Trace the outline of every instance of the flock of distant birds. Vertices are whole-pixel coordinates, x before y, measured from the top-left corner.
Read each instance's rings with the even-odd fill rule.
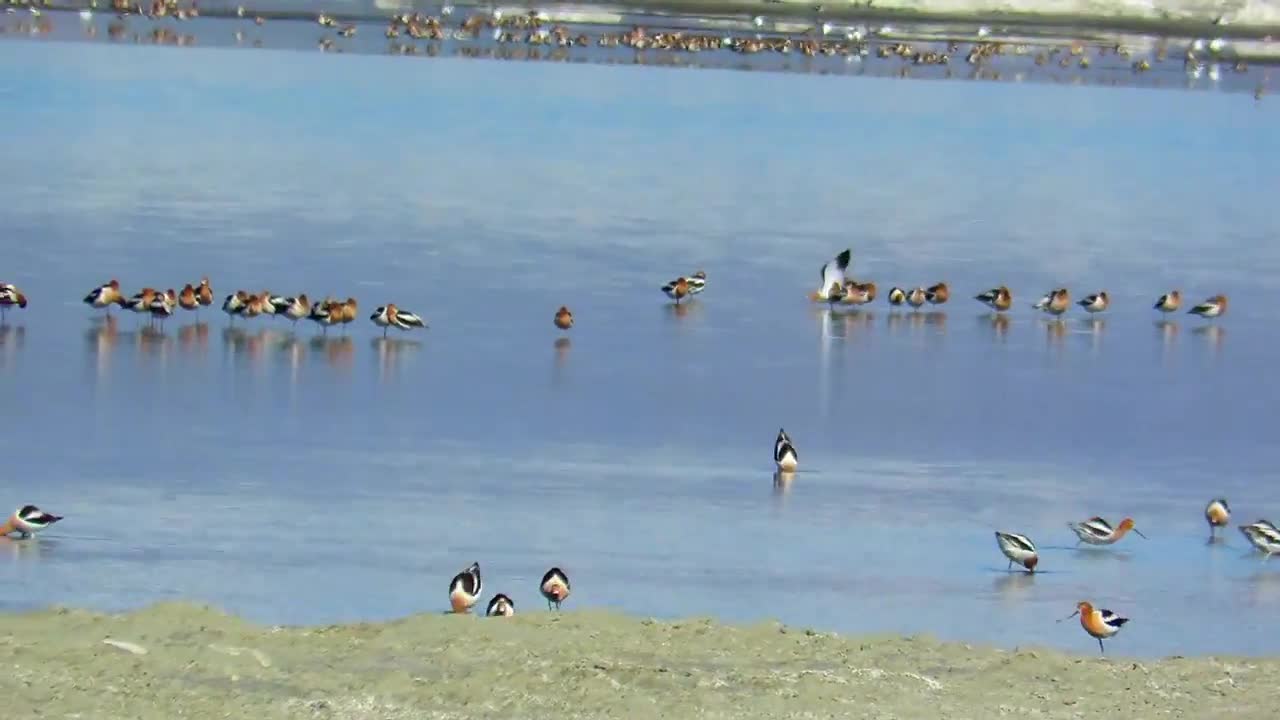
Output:
[[[264,292],[253,294],[241,290],[225,296],[221,308],[232,320],[263,315],[282,316],[294,322],[307,318],[324,329],[353,322],[359,313],[356,298],[310,301],[305,294],[287,297]],[[91,290],[82,301],[101,310],[117,306],[150,316],[153,322],[161,322],[179,310],[197,311],[214,303],[214,295],[206,276],[198,283],[185,285],[181,291],[146,289],[127,297],[115,279]],[[810,300],[829,304],[863,305],[874,301],[877,291],[875,282],[858,282],[846,276],[853,253],[847,248],[820,269],[821,285],[810,294]],[[1071,617],[1079,616],[1083,629],[1096,640],[1104,653],[1103,640],[1114,636],[1130,619],[1082,600]],[[1130,517],[1113,527],[1100,516],[1068,525],[1083,544],[1111,545],[1131,531],[1144,537]],[[468,613],[480,599],[483,586],[478,562],[454,576],[448,587],[451,612]],[[996,543],[1012,568],[1015,563],[1034,574],[1040,558],[1034,542],[1023,534],[995,531]],[[25,539],[63,519],[29,504],[15,511],[0,529],[0,537],[16,533]],[[950,291],[945,282],[926,288],[892,288],[888,294],[889,305],[918,309],[925,304],[940,305],[949,301]],[[368,318],[385,333],[393,327],[403,331],[428,327],[421,317],[389,303],[379,308]],[[1280,552],[1280,530],[1266,519],[1238,527],[1252,545],[1267,557]],[[701,270],[666,283],[660,290],[677,304],[706,290],[707,274]],[[794,474],[798,467],[798,452],[790,436],[781,428],[775,440],[773,457],[780,478]],[[544,575],[539,590],[550,606],[558,609],[571,590],[567,575],[559,568],[553,568]],[[1060,287],[1044,295],[1033,307],[1053,316],[1062,316],[1071,306],[1069,290]],[[1212,537],[1231,520],[1226,498],[1214,498],[1203,511]],[[1002,285],[974,297],[999,314],[1013,307],[1013,295]],[[27,297],[14,284],[0,283],[0,313],[27,306]],[[1205,318],[1219,318],[1227,309],[1227,297],[1217,294],[1187,311]],[[486,609],[487,616],[509,616],[515,613],[515,602],[500,592],[492,597]],[[1110,305],[1109,295],[1103,290],[1077,302],[1088,313],[1104,312]],[[1153,307],[1164,313],[1176,312],[1183,304],[1179,290],[1162,294]],[[566,331],[574,325],[573,313],[564,305],[554,315],[554,326]]]

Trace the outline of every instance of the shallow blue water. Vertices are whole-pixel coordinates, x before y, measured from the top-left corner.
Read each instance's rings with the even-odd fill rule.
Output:
[[[0,544],[5,610],[61,603],[118,609],[167,598],[205,599],[264,622],[329,622],[444,609],[449,577],[478,559],[489,591],[512,594],[522,612],[538,610],[537,580],[550,564],[562,565],[575,583],[568,607],[607,606],[658,616],[709,614],[737,621],[764,618],[849,632],[904,631],[1007,645],[1047,644],[1091,653],[1093,645],[1074,623],[1054,624],[1084,598],[1135,619],[1109,646],[1123,654],[1273,653],[1280,566],[1265,567],[1233,529],[1224,545],[1205,546],[1204,502],[1225,493],[1240,523],[1279,515],[1271,305],[1280,285],[1277,106],[1224,95],[479,62],[7,42],[0,45],[0,99],[11,132],[0,177],[0,281],[19,283],[32,301],[0,331],[0,400],[6,409],[0,502],[36,504],[68,517],[35,542]],[[359,297],[362,317],[344,336],[278,321],[179,316],[156,338],[131,314],[105,324],[78,301],[92,286],[117,276],[126,288],[179,286],[208,274],[219,296],[237,289]],[[823,261],[852,246],[855,275],[887,287],[949,281],[957,296],[939,313],[830,313],[805,301]],[[1106,317],[1047,325],[1028,304],[1054,285],[1113,294]],[[1145,534],[1100,551],[1076,551],[1067,520],[1133,515]],[[1161,326],[1149,305],[1173,285],[1193,300],[1226,291],[1232,309],[1213,325],[1182,315]],[[1042,576],[1008,576],[992,530],[1025,532],[1042,546]],[[431,330],[384,340],[364,317],[388,300],[426,316]],[[770,452],[779,425],[798,442],[803,470],[785,491],[773,488]],[[667,279],[702,268],[710,275],[706,294],[676,313],[657,290]],[[994,324],[970,295],[1005,282],[1017,296],[1007,324]],[[577,316],[566,346],[550,319],[561,303]]]

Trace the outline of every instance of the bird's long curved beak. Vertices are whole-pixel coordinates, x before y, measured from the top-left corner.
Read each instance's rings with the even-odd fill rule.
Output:
[[[1065,618],[1061,618],[1056,622],[1062,622],[1069,619],[1073,618],[1080,614],[1078,609],[1070,615]]]
[[[1144,534],[1135,527],[1133,530],[1136,534],[1145,539],[1149,539]]]

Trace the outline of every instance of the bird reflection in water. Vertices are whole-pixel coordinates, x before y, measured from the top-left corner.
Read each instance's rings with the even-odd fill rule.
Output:
[[[1219,325],[1204,325],[1193,328],[1191,332],[1199,338],[1203,338],[1210,349],[1212,354],[1215,355],[1221,350],[1223,341],[1225,336],[1225,329]]]
[[[1007,335],[1010,324],[1010,320],[1007,315],[1000,313],[990,313],[978,316],[979,325],[990,328],[992,334],[992,338],[1003,342],[1007,339]]]
[[[682,304],[671,303],[665,304],[662,306],[666,315],[669,319],[678,320],[685,318],[690,314],[692,308],[696,306],[696,303],[691,302]]]
[[[399,338],[377,337],[370,341],[378,360],[379,380],[384,382],[396,374],[399,364],[398,360],[402,353],[414,351],[420,346],[419,341]]]
[[[0,538],[0,554],[10,557],[14,562],[39,559],[43,550],[56,550],[57,540],[43,539],[36,537],[21,539],[5,536]]]
[[[13,355],[23,347],[25,340],[25,325],[16,325],[2,324],[0,328],[0,361],[7,366]]]
[[[946,312],[936,311],[930,311],[921,313],[913,313],[910,315],[914,327],[926,326],[940,333],[945,331],[947,316]]]
[[[993,582],[993,589],[1002,601],[1020,601],[1026,598],[1028,593],[1033,587],[1037,577],[1037,573],[1021,572],[1014,572],[1010,573],[1003,573]]]
[[[180,327],[178,331],[178,344],[181,351],[195,354],[207,352],[209,332],[209,324],[201,322]]]
[[[773,489],[774,495],[779,497],[787,495],[789,493],[796,474],[794,471],[788,471],[776,470],[773,476]]]
[[[1177,338],[1181,328],[1177,322],[1166,320],[1156,320],[1154,325],[1161,343],[1161,359],[1167,361],[1171,352],[1175,347]]]
[[[1079,322],[1083,332],[1089,336],[1091,350],[1094,354],[1100,350],[1102,337],[1106,326],[1106,318],[1092,317],[1090,318],[1081,318]]]
[[[95,318],[85,333],[86,347],[94,359],[96,379],[102,380],[109,377],[110,359],[118,339],[118,321],[115,316],[108,314],[100,318]]]
[[[1066,323],[1059,319],[1054,319],[1045,321],[1046,337],[1046,342],[1049,347],[1061,348],[1066,334]]]
[[[156,359],[164,363],[168,360],[168,352],[172,344],[172,338],[162,331],[156,328],[147,326],[136,331],[135,335],[139,356]]]
[[[314,352],[321,353],[327,364],[334,368],[341,369],[347,369],[351,367],[354,354],[354,341],[349,335],[332,337],[321,335],[310,339],[310,347]]]

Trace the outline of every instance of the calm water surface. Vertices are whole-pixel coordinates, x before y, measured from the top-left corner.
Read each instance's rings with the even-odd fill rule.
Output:
[[[1240,522],[1280,517],[1273,304],[1280,287],[1278,105],[1212,94],[450,61],[11,42],[0,44],[0,99],[10,131],[0,175],[1,279],[22,285],[32,303],[0,330],[0,399],[7,411],[0,499],[14,507],[31,501],[69,518],[36,541],[0,545],[1,609],[61,603],[121,609],[172,597],[205,600],[268,623],[321,623],[442,610],[451,574],[478,559],[489,591],[512,594],[522,611],[541,611],[536,582],[550,564],[565,566],[575,583],[570,607],[605,606],[659,616],[708,614],[739,622],[765,618],[847,632],[920,632],[1008,646],[1035,643],[1091,652],[1076,623],[1054,624],[1084,598],[1136,619],[1110,646],[1121,654],[1272,653],[1279,638],[1280,564],[1264,565],[1233,528],[1225,544],[1206,546],[1203,504],[1225,493]],[[262,320],[230,326],[220,312],[176,317],[155,337],[132,315],[104,324],[79,299],[112,275],[127,287],[178,287],[207,273],[220,296],[239,288],[360,298],[362,319],[345,334]],[[855,275],[888,286],[950,281],[957,295],[942,313],[829,313],[806,302],[822,261],[852,246]],[[1115,299],[1107,317],[1047,325],[1027,305],[1058,283],[1081,295],[1105,287]],[[1174,285],[1194,299],[1226,291],[1232,310],[1213,326],[1185,316],[1160,326],[1149,305]],[[1076,551],[1067,521],[1133,515],[1146,534],[1100,551]],[[1043,575],[1007,575],[992,530],[1023,531],[1041,544]],[[425,315],[431,330],[383,340],[364,316],[388,300]],[[779,425],[796,438],[803,470],[788,488],[774,489],[770,452]],[[657,290],[668,279],[701,267],[711,279],[702,298],[676,313]],[[968,296],[1002,282],[1015,290],[1017,308],[997,325]],[[578,317],[566,343],[550,321],[562,302]]]

